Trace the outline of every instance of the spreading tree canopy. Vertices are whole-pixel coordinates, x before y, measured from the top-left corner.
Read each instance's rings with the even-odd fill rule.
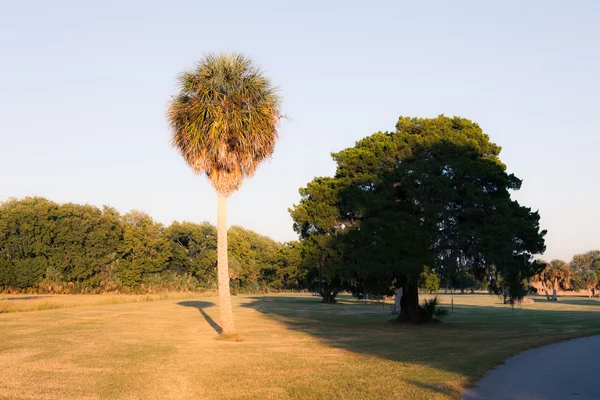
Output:
[[[301,202],[290,210],[295,223],[294,227],[307,247],[320,257],[310,261],[316,269],[323,269],[320,280],[326,282],[338,281],[347,286],[359,285],[373,292],[388,293],[393,286],[404,286],[401,319],[418,321],[420,310],[418,303],[418,281],[425,265],[432,267],[441,277],[452,280],[466,274],[485,281],[492,270],[511,284],[507,289],[514,298],[522,298],[525,280],[536,272],[532,262],[532,256],[545,250],[544,235],[539,226],[539,214],[511,199],[510,192],[520,188],[522,181],[508,172],[499,157],[501,148],[491,141],[478,125],[466,119],[440,116],[432,119],[400,117],[393,132],[379,132],[357,142],[355,146],[332,155],[337,167],[335,177],[317,178],[301,190]]]
[[[593,250],[582,254],[578,254],[574,256],[570,264],[571,272],[571,285],[574,290],[589,290],[591,295],[594,296],[600,282],[600,250]]]

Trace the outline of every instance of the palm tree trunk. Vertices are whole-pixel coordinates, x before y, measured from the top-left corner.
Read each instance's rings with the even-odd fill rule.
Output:
[[[217,248],[218,252],[218,287],[222,330],[222,334],[231,334],[235,333],[235,325],[232,312],[229,280],[228,263],[228,249],[227,226],[227,207],[226,209],[227,196],[218,193],[218,209],[217,228],[218,244]]]
[[[550,302],[551,298],[548,291],[549,288],[548,287],[547,281],[542,281],[542,287],[547,299],[548,302],[549,300]]]

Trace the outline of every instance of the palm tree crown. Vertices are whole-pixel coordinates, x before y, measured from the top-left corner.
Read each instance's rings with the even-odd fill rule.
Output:
[[[172,99],[168,111],[168,117],[172,130],[172,144],[176,147],[190,167],[197,173],[206,175],[218,193],[227,196],[239,189],[244,179],[253,175],[259,163],[272,155],[278,135],[276,129],[280,116],[279,110],[280,99],[271,83],[247,56],[238,54],[206,55],[192,71],[183,72],[179,77],[180,93]]]

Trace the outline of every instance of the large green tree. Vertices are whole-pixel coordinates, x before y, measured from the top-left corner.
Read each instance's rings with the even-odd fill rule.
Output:
[[[289,210],[294,221],[294,230],[300,235],[301,243],[300,250],[304,266],[308,273],[307,278],[308,288],[320,294],[324,303],[334,303],[336,297],[340,290],[349,288],[348,283],[351,276],[343,259],[344,240],[345,230],[339,212],[340,186],[339,181],[333,178],[316,178],[305,187],[300,189],[301,202]]]
[[[598,285],[600,281],[598,272],[591,270],[585,270],[577,272],[571,274],[570,285],[572,289],[577,290],[584,290],[589,291],[589,297],[595,296]]]
[[[168,112],[168,117],[172,131],[172,142],[194,172],[207,176],[218,195],[218,217],[217,222],[218,244],[218,278],[221,318],[223,334],[235,334],[235,325],[232,312],[229,285],[226,204],[227,198],[239,189],[244,179],[253,175],[258,165],[265,159],[271,156],[278,136],[276,128],[280,117],[280,100],[271,82],[247,57],[237,54],[209,55],[203,58],[193,70],[184,72],[179,76],[180,92],[171,101]]]
[[[282,244],[277,253],[275,266],[277,267],[275,273],[276,279],[273,284],[273,287],[277,289],[290,290],[304,289],[303,277],[305,272],[302,264],[301,251],[301,244],[297,241],[290,241]]]
[[[142,281],[142,277],[147,274],[158,273],[167,269],[168,263],[171,256],[171,250],[167,238],[164,233],[164,227],[160,223],[155,223],[149,215],[139,211],[131,211],[123,216],[124,226],[123,240],[120,247],[121,257],[117,266],[117,271],[123,283],[128,286],[133,286],[137,285]]]
[[[171,256],[168,269],[179,274],[185,273],[190,274],[198,279],[204,288],[216,288],[217,244],[217,233],[215,227],[207,222],[199,224],[188,222],[179,222],[175,221],[165,231],[166,236],[170,244],[171,252]]]
[[[571,281],[572,285],[575,290],[589,290],[591,295],[594,296],[600,282],[600,250],[593,250],[582,254],[575,255],[570,263],[571,275],[572,276]]]
[[[64,280],[82,282],[88,280],[97,275],[107,266],[114,265],[119,256],[118,249],[123,237],[124,232],[119,213],[114,209],[106,206],[101,210],[91,205],[80,205],[69,203],[60,206],[52,216],[56,221],[52,244],[54,249],[53,256],[53,263],[60,272]]]
[[[295,226],[303,242],[317,236],[327,246],[326,240],[334,232],[342,239],[343,246],[335,245],[343,254],[342,274],[335,272],[336,276],[368,283],[372,291],[389,292],[391,285],[404,286],[400,319],[419,322],[421,310],[418,303],[418,281],[424,265],[432,266],[441,277],[453,280],[468,274],[482,280],[492,264],[512,284],[511,297],[523,296],[523,283],[532,272],[532,254],[544,252],[544,232],[539,229],[539,214],[510,199],[510,191],[520,189],[521,181],[506,172],[506,167],[499,159],[500,147],[493,143],[477,124],[465,119],[441,117],[428,119],[401,117],[394,132],[379,132],[357,142],[355,146],[332,155],[338,167],[333,178],[316,178],[301,194],[327,179],[331,192],[324,203],[315,197],[303,195],[300,204],[292,209]],[[318,222],[320,214],[328,215],[333,231],[315,229],[302,221]]]
[[[0,285],[5,287],[20,288],[32,287],[40,281],[48,269],[52,267],[51,259],[54,252],[52,246],[57,220],[51,216],[57,212],[60,205],[42,198],[27,198],[21,201],[17,200],[11,200],[2,204],[0,208]]]

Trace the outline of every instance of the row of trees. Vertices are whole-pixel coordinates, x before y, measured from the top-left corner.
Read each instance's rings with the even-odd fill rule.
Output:
[[[540,283],[548,300],[557,301],[557,292],[559,289],[566,290],[573,290],[577,291],[582,290],[589,291],[590,296],[595,296],[596,290],[600,290],[600,250],[594,250],[581,254],[575,255],[570,263],[558,259],[548,262],[540,261],[544,266],[543,270],[533,278]],[[553,292],[551,296],[549,292]]]
[[[100,209],[91,205],[59,204],[43,198],[27,198],[20,200],[10,200],[0,205],[0,290],[31,290],[64,293],[92,293],[118,291],[196,290],[217,288],[217,232],[215,227],[208,223],[173,222],[168,228],[154,221],[146,213],[134,211],[121,215],[113,208],[107,207]],[[301,282],[298,244],[294,242],[283,244],[249,230],[235,226],[229,229],[229,274],[234,290],[246,292],[298,289]]]
[[[526,292],[528,279],[539,273],[543,266],[533,260],[533,255],[545,252],[544,232],[539,225],[539,214],[511,199],[511,192],[521,188],[521,180],[507,171],[499,156],[501,150],[477,124],[464,118],[439,116],[431,119],[400,117],[393,132],[378,132],[357,142],[355,146],[332,155],[337,167],[334,177],[317,177],[304,188],[300,188],[301,201],[290,210],[295,230],[301,238],[303,263],[312,271],[312,283],[321,294],[324,302],[334,302],[338,291],[350,290],[356,293],[390,294],[395,287],[403,287],[400,320],[419,322],[422,312],[418,300],[418,286],[427,271],[434,272],[445,287],[459,287],[469,281],[484,282],[498,289],[513,301],[522,298]]]
[[[209,223],[174,222],[167,227],[155,222],[149,215],[135,210],[121,216],[114,208],[106,207],[102,209],[89,205],[59,204],[40,197],[10,200],[0,205],[0,289],[13,291],[26,290],[63,293],[94,293],[120,291],[202,290],[216,289],[217,237],[216,228]],[[302,289],[315,280],[310,271],[302,262],[300,242],[280,243],[242,227],[234,226],[228,230],[229,275],[234,292],[251,292]],[[418,286],[424,290],[435,291],[439,289],[440,281],[435,271],[427,269],[421,275]]]

